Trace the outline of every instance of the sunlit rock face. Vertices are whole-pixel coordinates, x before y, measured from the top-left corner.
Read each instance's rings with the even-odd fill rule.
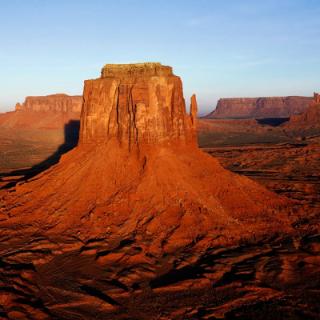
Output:
[[[15,110],[7,113],[0,113],[0,128],[29,129],[61,129],[61,133],[57,131],[57,137],[62,134],[70,122],[79,122],[83,99],[82,96],[71,96],[59,93],[45,96],[30,96],[26,97],[23,103],[17,103],[15,106]]]
[[[28,96],[22,104],[18,103],[16,105],[16,111],[24,111],[47,112],[49,111],[65,113],[69,112],[80,113],[82,105],[82,96],[71,96],[64,94],[51,94],[53,95],[41,96]]]
[[[112,138],[116,138],[122,143],[132,145],[167,143],[173,143],[196,144],[195,129],[193,125],[196,114],[195,108],[191,115],[187,114],[183,94],[181,79],[172,73],[172,68],[158,63],[143,63],[139,64],[116,65],[110,63],[104,66],[99,79],[85,81],[84,94],[84,102],[81,119],[80,143],[92,143],[105,142]],[[196,103],[194,96],[192,104]]]

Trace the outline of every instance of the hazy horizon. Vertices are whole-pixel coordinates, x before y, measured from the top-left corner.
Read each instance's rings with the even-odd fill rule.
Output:
[[[264,98],[265,96],[234,96],[230,97],[221,97],[214,100],[212,104],[208,105],[210,106],[206,108],[202,105],[203,106],[199,105],[198,116],[204,116],[206,115],[215,109],[217,105],[219,99],[228,98]],[[5,107],[1,109],[1,105],[0,108],[0,112],[7,112],[14,111],[16,102],[17,103],[23,103],[26,97],[25,97],[20,100],[21,101],[16,101],[13,105],[9,106],[6,109]],[[47,93],[44,93],[40,96],[44,96],[58,94],[65,94],[74,96],[78,95],[82,95],[82,92],[77,94],[78,93],[71,94],[67,92],[51,92]],[[191,95],[187,97],[184,93],[187,111],[189,111],[188,109],[190,105],[190,99]],[[307,97],[313,97],[313,93],[308,95],[304,95]],[[283,97],[281,96],[273,96],[271,95],[267,97]],[[295,95],[284,95],[287,96],[297,96]],[[198,96],[197,95],[197,100],[199,100]],[[29,95],[27,96],[31,96],[33,95]]]
[[[2,42],[0,57],[1,77],[0,112],[12,110],[16,102],[22,102],[26,96],[62,93],[82,95],[83,80],[99,77],[101,67],[107,63],[122,63],[156,61],[172,66],[175,74],[182,77],[187,107],[192,93],[197,94],[201,115],[213,110],[219,98],[237,97],[290,96],[294,95],[309,96],[320,89],[319,79],[320,69],[320,2],[313,0],[256,1],[252,0],[206,1],[166,1],[158,2],[121,0],[116,3],[99,0],[87,1],[64,1],[32,0],[23,2],[16,0],[0,0],[0,31]]]

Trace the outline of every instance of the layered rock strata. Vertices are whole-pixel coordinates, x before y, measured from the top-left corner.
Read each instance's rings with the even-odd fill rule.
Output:
[[[54,95],[42,96],[26,97],[24,102],[22,104],[17,103],[15,107],[15,111],[0,114],[0,127],[18,129],[63,129],[71,121],[79,121],[83,100],[82,96],[71,96],[64,94],[52,94]]]
[[[81,120],[80,143],[90,143],[105,142],[115,137],[122,143],[133,144],[153,144],[179,142],[195,144],[195,131],[193,127],[195,114],[193,105],[193,114],[189,115],[186,114],[185,102],[182,93],[182,84],[181,79],[173,74],[171,68],[157,63],[146,63],[131,65],[107,65],[103,68],[99,79],[85,81],[84,94],[84,105]],[[195,96],[192,103],[196,104]]]
[[[73,112],[74,113],[80,113],[82,105],[82,96],[71,96],[64,94],[52,94],[54,95],[40,96],[32,96],[26,97],[24,102],[22,104],[18,103],[16,104],[15,111],[20,111],[49,112],[49,111],[61,113]]]
[[[228,98],[220,99],[217,104],[216,109],[206,116],[206,118],[226,119],[230,118],[237,119],[260,118],[273,118],[290,117],[290,116],[303,113],[308,107],[313,98],[309,97],[290,96],[288,97],[274,97],[252,98]]]

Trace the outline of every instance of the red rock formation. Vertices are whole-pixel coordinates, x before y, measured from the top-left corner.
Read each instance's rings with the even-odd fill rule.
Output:
[[[42,305],[58,318],[68,318],[70,307],[81,313],[81,306],[89,305],[96,315],[117,310],[120,295],[130,296],[133,291],[156,286],[162,275],[172,271],[178,272],[207,256],[210,250],[228,245],[237,245],[242,241],[253,241],[271,236],[276,232],[289,232],[288,219],[283,209],[288,207],[289,202],[250,180],[232,173],[222,168],[218,161],[198,149],[195,139],[196,100],[194,95],[191,100],[191,115],[186,113],[181,80],[171,72],[171,68],[152,63],[128,65],[105,65],[100,79],[85,81],[84,94],[84,103],[81,116],[81,136],[79,146],[63,156],[59,163],[27,183],[19,185],[15,189],[1,195],[0,220],[0,237],[7,240],[0,245],[0,252],[3,257],[9,257],[10,263],[16,262],[33,265],[35,271],[28,272],[28,283],[33,285],[26,295],[35,294],[42,299]],[[211,287],[216,278],[210,275],[199,282],[187,282],[188,289],[191,285]],[[19,292],[14,291],[13,298],[8,294],[8,306],[19,305]],[[29,313],[30,305],[19,309]],[[85,296],[84,291],[92,294]]]
[[[31,111],[38,112],[42,111],[47,112],[49,111],[63,113],[71,112],[72,113],[80,113],[82,105],[82,96],[71,96],[64,94],[52,94],[54,95],[42,96],[31,96],[27,97],[22,105],[19,102],[16,106],[16,111]]]
[[[316,104],[320,104],[320,94],[316,93],[314,93],[314,103]]]
[[[319,129],[320,127],[320,95],[316,93],[314,93],[314,97],[309,106],[305,112],[299,115],[296,115],[291,117],[289,122],[285,125],[285,128],[292,130],[304,130]]]
[[[222,119],[233,118],[237,119],[244,118],[272,118],[289,117],[292,115],[299,114],[305,111],[312,100],[312,98],[306,97],[299,97],[291,96],[289,97],[276,97],[254,98],[232,98],[220,99],[218,102],[215,110],[206,116],[206,118],[211,118]]]
[[[102,75],[100,79],[90,80],[85,81],[84,96],[84,105],[81,120],[80,143],[87,143],[100,141],[105,142],[116,137],[120,143],[128,143],[129,145],[170,143],[174,142],[195,143],[195,132],[191,129],[193,119],[185,112],[185,104],[182,92],[182,83],[179,77],[173,75],[170,67],[165,67],[158,64],[137,64],[133,66],[121,65],[106,65],[102,70]]]
[[[197,118],[198,107],[197,103],[196,96],[194,93],[191,98],[190,110],[191,120],[194,128],[196,128],[196,124]]]
[[[79,120],[82,104],[82,96],[69,96],[65,94],[54,94],[46,96],[26,97],[26,98],[23,104],[17,103],[14,112],[8,112],[0,115],[0,126],[19,129],[20,128],[47,128],[52,129],[59,128],[63,128],[65,124],[72,120]]]
[[[15,111],[19,111],[23,110],[23,108],[21,104],[20,103],[16,103],[15,110]]]
[[[54,219],[57,229],[66,231],[71,225],[74,233],[80,231],[87,237],[102,233],[119,219],[128,221],[120,228],[115,227],[114,231],[119,235],[135,227],[137,221],[153,218],[152,225],[167,225],[168,214],[179,227],[169,238],[168,232],[170,228],[160,233],[157,228],[150,230],[157,240],[166,238],[167,247],[181,247],[193,240],[196,235],[207,235],[219,225],[228,232],[234,230],[233,238],[243,237],[242,224],[256,232],[263,232],[277,224],[277,218],[272,214],[273,225],[251,224],[251,219],[267,219],[269,208],[273,210],[285,201],[249,180],[233,174],[223,169],[218,162],[199,150],[196,145],[192,122],[195,117],[196,103],[194,95],[192,99],[192,116],[186,113],[180,78],[168,72],[169,68],[156,64],[136,64],[134,65],[108,65],[103,69],[101,78],[85,82],[79,146],[63,157],[61,162],[38,179],[18,187],[16,193],[10,194],[5,201],[23,204],[14,208],[7,206],[5,212],[12,216],[34,219]],[[196,220],[200,223],[195,230],[193,225]],[[30,198],[30,192],[34,193],[31,202],[25,200]],[[49,204],[53,202],[58,204],[59,209]],[[127,146],[138,146],[132,150],[128,150]],[[117,77],[117,69],[122,70]],[[26,216],[26,212],[32,213]]]

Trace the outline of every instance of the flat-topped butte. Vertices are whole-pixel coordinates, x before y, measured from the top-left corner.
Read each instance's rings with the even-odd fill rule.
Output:
[[[151,62],[147,63],[143,63],[123,64],[107,64],[102,68],[101,73],[101,78],[112,77],[118,77],[151,76],[169,76],[173,75],[172,69],[173,68],[169,66],[165,66],[160,63],[156,62]]]

